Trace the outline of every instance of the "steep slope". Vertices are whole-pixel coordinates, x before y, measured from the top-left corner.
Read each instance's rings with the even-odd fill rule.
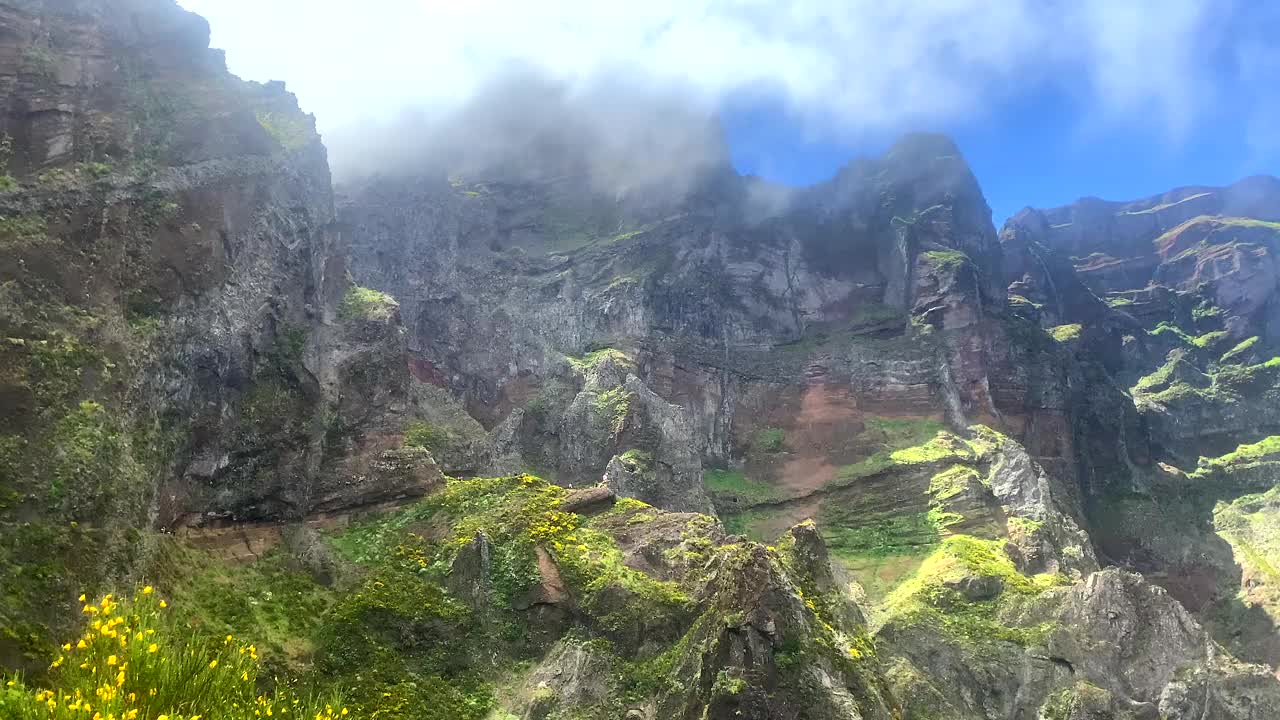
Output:
[[[345,696],[358,716],[386,718],[789,718],[1262,720],[1280,714],[1275,604],[1278,370],[1274,327],[1275,181],[1257,178],[1225,190],[1180,190],[1158,200],[1023,212],[997,236],[977,181],[949,139],[917,134],[811,188],[787,190],[735,174],[708,127],[675,128],[668,142],[606,146],[570,116],[487,145],[481,124],[454,138],[445,163],[408,160],[334,195],[315,126],[281,85],[244,83],[228,75],[203,21],[165,0],[0,2],[3,165],[0,197],[0,666],[33,671],[0,692],[0,708],[47,696],[26,684],[60,682],[56,647],[80,618],[76,597],[148,580],[174,601],[177,635],[193,643],[234,635],[260,648],[271,673]]]
[[[1203,619],[1219,639],[1249,659],[1276,665],[1275,621],[1280,610],[1270,597],[1268,494],[1280,479],[1269,456],[1280,428],[1276,413],[1280,396],[1280,352],[1275,331],[1278,270],[1273,258],[1280,247],[1280,181],[1256,176],[1226,188],[1187,188],[1131,204],[1086,200],[1060,209],[1022,211],[1001,232],[1011,290],[1022,295],[1027,312],[1046,326],[1075,326],[1077,353],[1108,359],[1114,376],[1127,387],[1149,437],[1155,471],[1134,473],[1131,487],[1115,486],[1087,507],[1094,540],[1104,558],[1143,572]]]
[[[314,125],[282,86],[245,83],[227,74],[221,55],[208,49],[209,26],[169,1],[0,3],[0,86],[4,86],[0,131],[4,179],[0,189],[0,554],[0,661],[11,666],[50,648],[47,626],[67,623],[77,594],[128,576],[149,553],[137,530],[205,524],[222,520],[279,518],[422,491],[420,474],[434,471],[429,458],[404,459],[404,474],[372,472],[367,467],[383,450],[400,446],[377,441],[380,414],[408,385],[395,313],[338,310],[349,286],[336,233],[328,168]]]

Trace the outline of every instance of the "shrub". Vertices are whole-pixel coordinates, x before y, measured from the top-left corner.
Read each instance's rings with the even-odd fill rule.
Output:
[[[399,306],[398,302],[390,295],[368,288],[353,285],[345,295],[339,309],[339,317],[344,320],[355,319],[386,321],[392,317]]]
[[[264,695],[257,692],[259,663],[256,646],[240,644],[230,634],[221,642],[194,640],[168,617],[167,604],[147,585],[130,600],[117,601],[111,594],[83,605],[83,613],[91,620],[78,640],[62,645],[62,652],[49,668],[49,687],[30,687],[19,677],[6,678],[0,693],[0,717],[10,720],[82,720],[95,717],[122,720],[246,720],[272,716],[335,720],[350,713],[336,696],[323,699],[292,693],[285,684]]]

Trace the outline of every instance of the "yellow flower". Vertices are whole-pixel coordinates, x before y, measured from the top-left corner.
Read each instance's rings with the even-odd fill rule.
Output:
[[[167,608],[168,606],[167,602],[166,601],[162,599],[159,603],[159,607],[162,608]],[[161,720],[159,717],[157,720]]]
[[[61,648],[65,651],[69,651],[73,648],[72,647],[70,643],[65,643]]]
[[[169,720],[169,716],[165,714],[161,714],[155,719],[158,720]]]
[[[80,639],[76,645],[77,649],[87,649],[87,644],[84,639]]]
[[[148,585],[143,588],[142,593],[144,595],[150,595],[153,591],[153,586]]]
[[[248,681],[249,679],[247,671],[243,671],[242,674],[242,681]]]
[[[218,660],[214,659],[215,660],[211,660],[208,666],[211,669],[216,668],[218,664]]]
[[[117,664],[118,660],[116,655],[110,655],[107,660],[107,666],[113,666]]]
[[[86,602],[86,598],[87,599],[85,594],[81,594],[78,598],[79,602],[83,603]]]

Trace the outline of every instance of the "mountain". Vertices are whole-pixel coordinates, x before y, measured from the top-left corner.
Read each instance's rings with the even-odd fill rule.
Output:
[[[3,165],[0,194],[0,666],[29,673],[0,706],[25,708],[26,688],[70,683],[56,649],[83,624],[79,598],[148,583],[173,600],[180,635],[252,641],[276,680],[340,693],[358,718],[1044,718],[1260,719],[1280,714],[1277,565],[1280,560],[1280,299],[1280,180],[1254,177],[1227,188],[1186,188],[1128,204],[1085,199],[1064,208],[1022,210],[997,233],[977,180],[950,139],[919,133],[808,188],[782,188],[733,172],[711,129],[694,121],[635,148],[577,125],[572,104],[548,108],[536,124],[462,122],[445,155],[405,161],[333,189],[321,138],[283,85],[246,83],[228,74],[204,21],[167,0],[0,2]],[[173,706],[168,714],[216,716],[217,707]]]

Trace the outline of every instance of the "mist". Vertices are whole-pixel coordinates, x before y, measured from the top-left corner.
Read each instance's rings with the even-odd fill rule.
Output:
[[[724,162],[714,117],[733,103],[762,103],[792,117],[810,138],[854,144],[871,135],[983,122],[1003,102],[1052,86],[1071,94],[1082,108],[1079,132],[1115,124],[1140,124],[1176,144],[1198,125],[1226,92],[1252,87],[1232,98],[1257,130],[1257,144],[1273,143],[1280,102],[1257,84],[1280,60],[1269,33],[1247,22],[1244,2],[1205,0],[913,0],[798,0],[786,4],[752,0],[651,0],[640,4],[561,0],[533,3],[516,0],[377,0],[360,4],[246,0],[182,0],[184,6],[211,20],[214,46],[226,49],[230,69],[251,80],[284,79],[307,111],[316,113],[338,180],[421,162],[471,169],[499,164],[522,167],[556,158],[555,148],[574,152],[605,185],[645,184]]]

